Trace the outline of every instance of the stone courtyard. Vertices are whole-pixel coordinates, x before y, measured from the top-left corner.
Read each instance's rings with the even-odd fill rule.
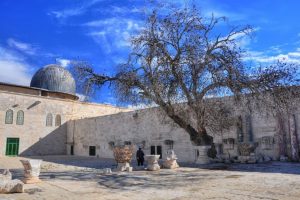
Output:
[[[260,164],[233,164],[227,165],[223,164],[197,165],[178,163],[182,167],[172,170],[168,169],[152,172],[138,168],[133,161],[132,165],[134,168],[134,172],[114,172],[111,174],[103,174],[102,169],[108,167],[114,169],[116,165],[113,159],[107,159],[71,156],[49,156],[45,157],[33,157],[43,159],[41,170],[40,178],[43,182],[36,184],[25,184],[25,193],[9,194],[1,194],[0,199],[5,200],[12,199],[17,200],[22,199],[26,200],[41,199],[95,199],[112,200],[159,199],[163,200],[170,199],[247,199],[293,199],[298,200],[300,197],[300,163],[272,162]],[[23,168],[20,162],[21,157],[0,157],[0,169],[10,168],[14,178],[22,178]]]

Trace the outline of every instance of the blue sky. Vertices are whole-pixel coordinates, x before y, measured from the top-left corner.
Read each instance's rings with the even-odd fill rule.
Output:
[[[136,33],[144,26],[144,11],[150,8],[147,0],[25,0],[0,0],[0,82],[6,82],[24,85],[29,85],[33,73],[41,67],[51,63],[59,63],[67,68],[70,60],[84,60],[93,65],[98,73],[113,74],[115,65],[126,60],[129,50],[129,39],[131,35]],[[239,42],[242,48],[247,50],[246,60],[250,60],[256,63],[269,64],[283,59],[288,62],[300,63],[300,0],[253,0],[249,1],[235,0],[194,0],[204,16],[209,16],[212,12],[216,16],[227,16],[231,25],[251,25],[254,29],[252,38],[241,38]],[[116,104],[116,100],[108,88],[104,88],[98,95],[96,102]],[[180,7],[190,3],[185,0],[168,0]]]

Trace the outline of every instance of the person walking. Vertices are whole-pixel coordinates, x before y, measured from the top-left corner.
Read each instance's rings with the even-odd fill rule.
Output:
[[[138,163],[138,166],[143,166],[144,160],[144,153],[140,147],[139,148],[139,149],[136,154],[136,158]]]

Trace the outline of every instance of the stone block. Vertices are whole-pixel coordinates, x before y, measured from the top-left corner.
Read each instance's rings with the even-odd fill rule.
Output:
[[[287,162],[288,161],[288,157],[281,155],[279,160],[282,162]]]
[[[266,162],[270,162],[272,159],[268,156],[264,156],[264,161]]]
[[[260,158],[256,161],[259,163],[263,163],[264,162],[263,157],[258,157]]]
[[[256,163],[256,159],[251,159],[246,162],[250,164],[255,164]]]
[[[21,181],[17,179],[13,180],[0,181],[0,193],[5,193],[3,194],[10,193],[23,193],[24,191],[24,183]]]
[[[103,168],[103,173],[106,174],[112,174],[112,172],[111,168],[105,168],[104,170]]]
[[[133,167],[127,167],[126,170],[128,172],[132,172],[133,171]]]
[[[8,169],[5,169],[1,171],[0,174],[0,182],[3,181],[7,181],[12,180],[12,175]]]

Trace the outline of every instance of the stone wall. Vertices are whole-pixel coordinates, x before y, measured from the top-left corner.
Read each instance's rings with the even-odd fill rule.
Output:
[[[135,111],[99,117],[77,120],[68,122],[68,141],[73,141],[74,137],[74,155],[89,156],[89,146],[96,146],[96,155],[100,157],[113,158],[113,153],[109,144],[110,142],[114,142],[116,144],[124,144],[126,141],[136,145],[136,149],[141,145],[146,154],[150,154],[150,150],[151,146],[161,146],[162,148],[163,157],[165,157],[166,150],[171,149],[170,145],[166,145],[165,140],[174,140],[173,148],[180,161],[195,161],[195,151],[197,148],[192,145],[187,134],[183,129],[175,127],[167,123],[162,123],[163,119],[158,115],[156,113],[156,109],[147,109],[145,110]]]
[[[107,105],[86,103],[77,101],[46,97],[26,94],[22,94],[0,91],[0,148],[0,155],[5,155],[7,138],[19,138],[20,142],[19,147],[19,155],[43,155],[66,154],[67,132],[67,123],[69,120],[80,119],[88,117],[107,115],[120,112],[127,111],[126,109],[119,108]],[[13,120],[13,124],[5,124],[5,119],[6,111],[10,109],[14,111]],[[16,122],[17,113],[21,109],[24,113],[24,125],[17,125]],[[53,115],[53,126],[49,127],[46,126],[46,117],[49,112]],[[55,115],[61,115],[61,126],[55,126]]]
[[[109,143],[113,142],[116,144],[124,144],[127,140],[136,145],[136,147],[145,145],[144,148],[145,154],[150,154],[151,146],[162,146],[163,158],[165,152],[171,147],[165,144],[165,140],[174,140],[173,148],[178,157],[179,161],[192,162],[196,160],[198,147],[193,146],[190,141],[187,133],[182,129],[168,123],[163,123],[164,120],[157,113],[157,109],[147,109],[143,110],[91,118],[82,119],[68,122],[68,141],[74,145],[74,155],[89,156],[89,146],[96,146],[96,155],[100,157],[114,158]],[[274,158],[278,158],[278,143],[276,138],[277,130],[277,120],[272,116],[262,115],[257,113],[252,115],[241,114],[242,124],[243,142],[251,142],[256,145],[256,154],[268,156]],[[239,155],[238,150],[238,126],[233,126],[232,128],[221,133],[208,133],[214,137],[214,142],[219,153],[228,156],[234,157]],[[296,124],[299,129],[300,115],[296,113]],[[68,146],[68,153],[70,153],[70,146]],[[296,132],[299,136],[299,131]]]
[[[89,147],[94,146],[96,150],[96,155],[100,157],[112,158],[113,156],[110,143],[123,144],[129,141],[137,146],[143,146],[146,154],[150,154],[151,150],[151,146],[155,146],[157,152],[157,146],[161,146],[164,158],[166,150],[173,148],[178,156],[179,161],[192,162],[197,159],[199,148],[192,145],[190,141],[189,136],[184,130],[167,122],[158,112],[156,108],[135,111],[106,105],[80,102],[71,100],[40,96],[28,94],[21,94],[12,92],[0,91],[0,155],[5,155],[7,138],[20,138],[19,151],[19,155],[39,155],[70,154],[72,145],[75,155],[89,156]],[[275,158],[277,158],[283,153],[289,156],[293,156],[291,152],[300,148],[291,145],[291,132],[295,133],[293,138],[300,139],[300,112],[295,109],[293,120],[285,116],[281,116],[283,121],[281,136],[278,118],[257,113],[252,114],[240,113],[241,120],[240,125],[235,125],[229,130],[224,131],[220,133],[210,133],[214,138],[214,142],[219,153],[224,155],[233,157],[239,155],[238,150],[238,146],[239,142],[251,142],[257,146],[256,151],[256,155],[260,154]],[[12,109],[14,113],[13,120],[13,124],[5,124],[5,114],[8,109]],[[20,110],[24,111],[25,116],[24,125],[16,125],[17,112]],[[53,115],[53,126],[49,127],[46,126],[46,117],[49,112]],[[62,122],[60,126],[55,126],[55,115],[61,115]],[[167,141],[173,141],[173,145],[167,144]],[[279,143],[286,144],[280,147]],[[288,124],[289,119],[292,123]],[[295,151],[293,155],[295,158]]]

